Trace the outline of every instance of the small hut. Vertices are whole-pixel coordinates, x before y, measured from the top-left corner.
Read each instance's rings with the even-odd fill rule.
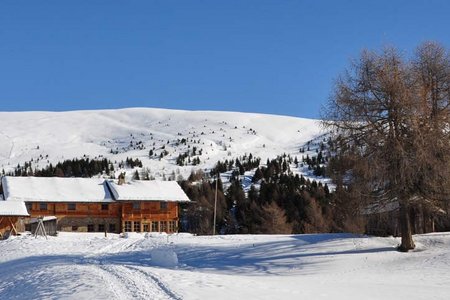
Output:
[[[57,235],[57,217],[55,216],[44,216],[46,217],[41,217],[43,226],[44,226],[45,232],[46,235],[55,236]],[[33,234],[36,234],[38,227],[40,218],[32,218],[27,225],[26,228],[29,231]]]
[[[17,236],[19,229],[18,231],[17,225],[20,218],[24,217],[28,217],[29,215],[24,202],[20,201],[4,201],[0,200],[0,239],[7,238],[12,234]]]

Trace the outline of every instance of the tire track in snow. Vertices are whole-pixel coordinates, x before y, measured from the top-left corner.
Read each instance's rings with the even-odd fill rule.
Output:
[[[158,277],[152,274],[148,274],[142,271],[137,268],[119,264],[106,260],[104,255],[123,253],[127,252],[144,241],[144,239],[121,239],[113,243],[99,249],[90,255],[85,256],[83,263],[87,264],[96,269],[99,277],[101,277],[108,287],[114,294],[117,299],[173,299],[177,300],[182,298],[178,296],[165,286]]]
[[[144,275],[149,277],[158,285],[160,289],[164,291],[171,299],[180,300],[183,298],[179,296],[167,287],[168,286],[164,284],[159,277],[157,277],[154,273],[147,271],[145,271],[137,267],[126,266],[128,267],[128,268],[136,271]]]
[[[114,289],[118,287],[121,289],[116,291],[116,295],[126,295],[125,297],[119,296],[119,298],[124,299],[181,299],[164,286],[161,282],[156,281],[153,277],[133,268],[117,265],[97,265],[98,268],[108,273],[109,276],[115,277],[115,280],[120,282],[120,285],[112,285]],[[112,281],[107,278],[108,283]]]
[[[113,293],[116,298],[120,300],[125,299],[129,299],[133,298],[133,295],[129,293],[127,288],[123,283],[123,282],[109,272],[103,268],[102,268],[97,265],[91,265],[90,268],[96,276],[100,277],[106,284],[109,290]]]

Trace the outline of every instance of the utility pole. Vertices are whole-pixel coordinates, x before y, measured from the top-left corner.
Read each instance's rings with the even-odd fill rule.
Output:
[[[213,235],[215,235],[216,231],[216,222],[217,206],[217,202],[218,188],[218,184],[219,172],[217,172],[216,179],[215,197],[214,208],[214,212],[213,229]]]

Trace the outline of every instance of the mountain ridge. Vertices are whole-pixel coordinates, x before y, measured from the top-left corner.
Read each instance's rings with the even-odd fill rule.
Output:
[[[201,169],[206,170],[210,169],[220,160],[235,159],[245,154],[251,154],[264,160],[274,158],[278,155],[286,154],[300,156],[299,148],[309,141],[319,138],[324,133],[318,120],[268,114],[220,111],[184,110],[133,107],[119,109],[81,110],[59,112],[34,111],[28,112],[0,112],[0,166],[6,171],[11,171],[19,164],[29,162],[32,168],[41,168],[64,160],[84,157],[93,158],[106,158],[114,162],[116,172],[122,171],[116,166],[128,157],[141,159],[144,167],[150,170],[156,178],[176,172],[186,178],[193,170]],[[198,164],[187,163],[182,166],[176,164],[177,156],[189,152],[189,158],[200,160]]]

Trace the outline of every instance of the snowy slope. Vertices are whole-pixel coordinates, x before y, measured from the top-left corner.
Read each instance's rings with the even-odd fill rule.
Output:
[[[36,239],[30,236],[14,237],[5,241],[0,241],[0,298],[5,299],[268,299],[448,299],[450,289],[450,233],[440,233],[415,236],[417,249],[409,254],[395,251],[400,239],[371,237],[345,234],[287,235],[249,235],[205,236],[199,237],[183,234],[169,236],[155,235],[147,238],[142,234],[133,234],[127,239],[111,234],[106,238],[100,233],[61,233],[59,237],[40,238]],[[178,264],[171,267],[162,267],[157,254],[165,253],[177,254]]]
[[[273,158],[284,153],[301,156],[298,152],[299,147],[321,134],[319,122],[315,120],[281,116],[231,112],[189,111],[142,108],[129,108],[131,109],[87,111],[55,112],[0,112],[0,167],[8,171],[18,165],[31,160],[33,168],[41,168],[51,163],[86,156],[92,158],[106,157],[117,163],[129,157],[139,158],[155,178],[175,173],[186,178],[193,169],[210,169],[218,160],[231,159],[250,153],[257,157],[261,157],[263,162],[268,158]],[[197,155],[201,163],[197,166],[176,166],[176,159],[178,155],[192,150],[193,146],[202,151],[201,155]],[[160,160],[159,155],[163,151],[162,146],[169,154]],[[150,159],[148,154],[153,148],[156,155]],[[189,141],[185,144],[178,143],[183,138]]]

